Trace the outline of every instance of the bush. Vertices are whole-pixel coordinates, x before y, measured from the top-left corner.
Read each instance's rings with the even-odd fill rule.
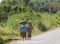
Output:
[[[4,44],[4,40],[0,37],[0,44]]]
[[[41,23],[38,24],[38,29],[43,32],[47,31],[47,29],[45,25]]]
[[[16,30],[12,29],[8,27],[0,27],[0,44],[4,44],[3,43],[8,41],[9,37],[10,38],[18,37],[19,35],[18,31],[17,33]]]

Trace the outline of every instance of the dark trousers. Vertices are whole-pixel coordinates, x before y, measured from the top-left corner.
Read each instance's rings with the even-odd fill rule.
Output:
[[[24,39],[25,38],[26,40],[26,32],[22,32],[20,33],[22,38]]]
[[[26,33],[28,33],[28,40],[31,40],[32,32],[30,31]]]

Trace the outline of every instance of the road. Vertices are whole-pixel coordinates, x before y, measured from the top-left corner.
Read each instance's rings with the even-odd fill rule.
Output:
[[[22,41],[24,40],[18,40],[7,43],[10,44],[60,44],[60,28],[58,28],[52,31],[47,32],[43,34],[33,37],[32,36],[32,40],[28,40]]]

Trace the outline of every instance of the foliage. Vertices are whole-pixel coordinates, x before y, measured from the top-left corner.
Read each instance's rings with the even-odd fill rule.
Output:
[[[18,33],[17,31],[7,27],[0,27],[0,44],[2,44],[8,41],[9,38],[14,38],[20,35]]]
[[[10,37],[16,37],[16,36],[19,36],[19,33],[17,32],[16,31],[18,27],[20,26],[20,21],[26,21],[26,22],[31,21],[34,28],[36,30],[33,32],[33,35],[37,35],[37,34],[40,34],[42,32],[48,31],[49,29],[51,29],[54,25],[56,27],[60,26],[60,11],[59,10],[60,10],[60,7],[59,4],[60,4],[60,2],[59,1],[56,2],[56,0],[52,0],[52,2],[49,2],[49,0],[2,0],[2,2],[0,3],[0,42],[4,42],[7,38],[10,38]],[[50,11],[49,11],[51,6],[51,12],[52,12],[52,15],[49,14]],[[2,41],[1,41],[2,40]],[[1,44],[1,43],[0,43]],[[3,43],[2,44],[3,44]]]
[[[2,38],[0,36],[0,44],[3,44],[4,42]]]
[[[52,13],[56,13],[59,9],[60,8],[59,4],[60,4],[58,1],[53,0],[50,5],[50,2],[47,0],[41,0],[43,1],[39,0],[17,0],[19,1],[15,0],[2,0],[2,2],[0,4],[0,22],[3,21],[5,21],[5,23],[8,18],[8,16],[10,16],[14,14],[18,14],[16,13],[20,14],[22,12],[31,11],[35,10],[34,11],[40,12],[44,11],[45,12],[46,10],[48,13],[51,5],[51,9]]]
[[[17,14],[18,15],[15,14],[9,17],[7,21],[7,26],[8,26],[14,29],[17,29],[17,27],[19,27],[20,24],[19,23],[20,23],[20,21],[26,21],[26,22],[31,21],[34,27],[39,28],[38,26],[40,25],[41,22],[43,27],[45,26],[47,29],[50,29],[52,26],[57,26],[57,24],[60,24],[58,19],[59,19],[59,13],[56,14],[52,14],[52,16],[50,15],[47,12],[46,13],[35,12],[35,11],[32,11],[32,12],[28,11],[29,12],[21,13],[21,14]],[[56,24],[56,23],[58,23]],[[44,25],[44,26],[43,25]]]
[[[47,31],[47,28],[45,27],[46,26],[41,23],[39,23],[37,27],[39,28],[37,29],[39,29],[43,32]]]

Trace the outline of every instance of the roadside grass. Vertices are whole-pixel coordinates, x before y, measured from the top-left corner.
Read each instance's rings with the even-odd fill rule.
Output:
[[[19,35],[17,31],[16,33],[16,31],[11,29],[7,27],[0,27],[0,37],[4,42],[8,42],[9,37],[10,38],[14,38]]]
[[[0,26],[0,30],[1,34],[0,32],[0,38],[1,38],[3,43],[2,44],[5,42],[9,42],[11,40],[7,40],[10,39],[14,38],[21,39],[20,34],[20,33],[14,30],[8,28],[8,29],[4,27],[5,28],[1,28]],[[46,32],[43,32],[40,30],[36,28],[35,27],[33,33],[32,31],[32,36],[36,36],[40,34],[44,33]],[[48,31],[54,30],[52,29],[57,28],[55,27],[51,29]]]
[[[3,41],[9,41],[7,40],[8,38],[17,38],[20,39],[21,37],[20,37],[20,33],[16,31],[17,27],[21,25],[19,23],[20,23],[20,21],[22,21],[23,20],[23,21],[28,21],[31,20],[34,27],[34,31],[32,32],[32,36],[35,36],[43,33],[45,33],[41,31],[41,29],[38,29],[37,25],[38,26],[38,23],[42,23],[45,27],[47,29],[47,31],[54,30],[55,28],[60,27],[60,13],[56,13],[56,14],[54,14],[50,17],[50,15],[48,13],[39,13],[38,14],[34,12],[33,14],[33,16],[30,15],[30,12],[28,12],[29,15],[27,15],[27,12],[25,13],[18,14],[17,15],[15,14],[9,17],[7,21],[7,26],[4,26],[4,27],[0,26],[0,37]],[[42,28],[44,28],[43,25]],[[23,19],[24,19],[24,20]],[[40,25],[41,26],[41,25]]]
[[[32,30],[32,36],[35,36],[40,34],[44,32],[42,32],[38,29],[36,27],[33,32]]]

